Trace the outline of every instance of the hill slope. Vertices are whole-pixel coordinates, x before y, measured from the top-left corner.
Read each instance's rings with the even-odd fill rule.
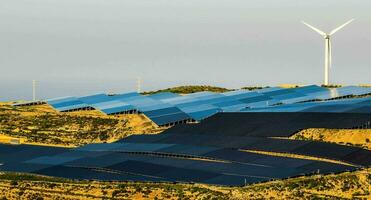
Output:
[[[336,143],[345,145],[356,146],[371,150],[371,129],[331,129],[315,128],[306,129],[301,131],[290,137],[291,139],[304,140],[312,140],[328,142]]]
[[[336,175],[328,175],[324,176],[316,175],[308,177],[301,177],[279,181],[275,181],[253,185],[245,187],[224,187],[193,184],[144,183],[130,182],[120,183],[116,182],[76,181],[64,179],[18,174],[0,174],[0,199],[107,199],[111,198],[118,199],[357,199],[370,199],[371,177],[371,169],[365,169],[354,172],[348,172]]]
[[[61,113],[57,112],[47,105],[19,107],[13,107],[4,104],[0,106],[0,142],[6,140],[7,137],[20,138],[26,143],[68,146],[76,146],[90,143],[105,142],[111,142],[122,138],[132,134],[153,133],[161,131],[152,122],[142,115],[132,114],[116,116],[108,116],[98,111],[85,111],[66,113]]]

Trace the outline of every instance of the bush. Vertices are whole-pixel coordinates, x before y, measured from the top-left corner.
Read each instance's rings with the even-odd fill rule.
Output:
[[[11,181],[10,185],[13,186],[17,186],[18,184],[18,182],[14,180],[12,181]]]

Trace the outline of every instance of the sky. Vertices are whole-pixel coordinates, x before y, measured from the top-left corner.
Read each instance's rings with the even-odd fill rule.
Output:
[[[332,36],[333,56],[333,66],[330,72],[330,83],[349,85],[371,83],[371,1],[357,0],[314,0],[308,1],[284,0],[96,0],[0,0],[0,101],[24,99],[28,100],[32,98],[32,79],[37,80],[37,97],[42,99],[64,96],[85,95],[103,92],[128,92],[136,90],[137,76],[142,79],[142,90],[152,90],[182,85],[212,85],[231,88],[260,85],[276,85],[288,83],[299,84],[321,84],[323,80],[324,50],[324,39],[318,34],[302,24],[301,19],[327,32],[352,18],[356,20]]]

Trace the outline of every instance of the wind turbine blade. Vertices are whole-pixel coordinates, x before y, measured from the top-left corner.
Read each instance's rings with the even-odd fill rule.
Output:
[[[318,33],[323,36],[327,36],[325,35],[327,34],[322,31],[318,29],[307,23],[303,21],[302,22],[302,23],[310,28]]]
[[[331,35],[338,31],[353,21],[355,19],[352,19],[348,21],[342,25],[336,28],[329,33],[329,35]]]

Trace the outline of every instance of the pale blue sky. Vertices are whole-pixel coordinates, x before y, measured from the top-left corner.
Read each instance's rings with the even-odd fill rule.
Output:
[[[284,83],[321,84],[323,77],[324,40],[320,36],[299,22],[303,19],[327,32],[351,18],[357,18],[354,22],[333,36],[333,66],[330,79],[332,83],[348,84],[370,83],[371,78],[371,1],[319,0],[303,1],[291,0],[95,0],[0,0],[0,100],[31,98],[31,79],[38,80],[38,93],[40,98],[46,98],[70,95],[84,95],[103,91],[122,92],[135,90],[136,77],[140,76],[143,80],[143,90],[149,90],[188,84],[204,84],[235,88],[252,85],[275,85]]]

